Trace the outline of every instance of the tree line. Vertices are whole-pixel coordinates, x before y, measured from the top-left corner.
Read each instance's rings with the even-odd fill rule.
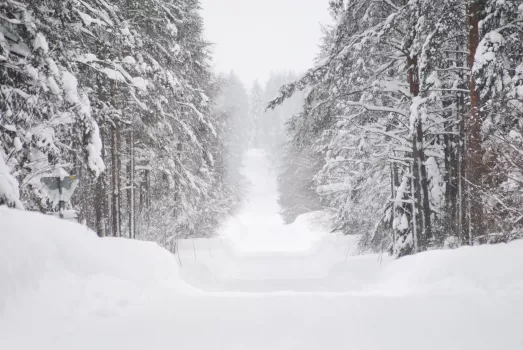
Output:
[[[316,162],[303,163],[304,173],[318,167],[310,178],[323,203],[337,210],[337,228],[347,234],[362,233],[361,248],[387,251],[400,256],[438,247],[468,245],[511,240],[522,236],[523,144],[521,114],[523,109],[523,6],[520,1],[474,0],[331,0],[329,4],[334,23],[332,27],[326,28],[316,65],[300,78],[282,87],[278,96],[268,106],[274,108],[300,90],[306,93],[303,111],[287,123],[294,147],[314,155]]]

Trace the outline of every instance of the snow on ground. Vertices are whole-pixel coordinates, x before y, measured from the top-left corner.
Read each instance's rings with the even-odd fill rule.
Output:
[[[342,237],[327,233],[326,226],[312,224],[323,221],[321,213],[308,214],[289,226],[283,225],[277,215],[274,174],[267,171],[269,164],[261,151],[250,151],[246,163],[246,175],[252,180],[251,198],[236,219],[229,220],[223,232],[224,236],[208,240],[186,240],[178,242],[178,252],[174,256],[154,244],[117,239],[98,239],[94,233],[79,225],[38,214],[0,208],[0,349],[55,350],[175,349],[194,350],[224,349],[231,350],[406,349],[463,350],[521,349],[523,342],[523,242],[425,253],[397,260],[377,255],[354,255],[358,237]]]
[[[102,240],[84,226],[37,213],[26,212],[0,207],[0,349],[34,349],[29,344],[40,341],[37,335],[53,337],[69,327],[69,323],[85,318],[94,320],[116,314],[130,303],[143,298],[153,291],[164,288],[173,289],[182,294],[194,290],[180,280],[177,266],[173,256],[153,243],[108,238]]]
[[[295,225],[285,226],[281,216],[278,201],[277,176],[274,169],[264,151],[257,149],[252,149],[247,152],[242,173],[251,183],[249,194],[245,203],[240,212],[228,221],[222,229],[221,235],[231,239],[237,249],[245,252],[264,251],[277,251],[306,250],[311,248],[314,242],[321,238],[326,232],[319,230],[310,230],[305,220],[299,220]]]

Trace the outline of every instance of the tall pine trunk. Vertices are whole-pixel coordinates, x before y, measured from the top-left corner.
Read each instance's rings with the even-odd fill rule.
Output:
[[[468,117],[466,120],[467,144],[466,152],[467,164],[467,183],[469,200],[468,207],[468,216],[467,218],[469,222],[468,243],[472,244],[474,237],[480,236],[484,234],[483,211],[483,206],[481,193],[484,168],[482,163],[483,155],[481,129],[482,124],[481,113],[481,99],[479,90],[477,89],[476,82],[472,69],[474,65],[475,57],[479,42],[479,24],[484,1],[480,0],[469,0],[467,11],[467,22],[469,30],[468,35],[468,66],[471,70],[469,89],[470,101],[470,109]]]
[[[456,138],[453,134],[445,133],[444,135],[445,171],[444,175],[445,191],[445,204],[446,208],[445,223],[446,234],[449,236],[458,236],[457,219],[458,208],[457,207],[458,193],[457,172],[458,174],[457,154],[457,150],[455,146],[456,142]],[[446,130],[453,132],[455,129],[453,117],[447,124],[446,122]]]
[[[432,237],[431,224],[431,213],[428,186],[428,179],[425,161],[423,124],[421,119],[417,118],[415,122],[412,138],[413,158],[413,184],[414,194],[413,215],[416,215],[416,220],[414,221],[418,225],[414,231],[418,234],[417,240],[418,244],[418,249],[426,249],[428,242]],[[418,60],[417,56],[407,58],[408,72],[408,81],[412,98],[419,96],[420,91],[420,87],[418,67]],[[417,228],[421,227],[421,233]]]
[[[458,175],[459,136],[455,136],[459,133],[460,103],[459,92],[457,97],[453,96],[451,92],[447,94],[448,100],[444,99],[442,104],[445,110],[452,107],[448,113],[445,113],[445,132],[443,136],[444,156],[444,162],[445,170],[444,174],[445,192],[445,200],[444,231],[441,238],[447,236],[458,237]],[[465,65],[461,61],[462,54],[458,52],[460,47],[458,46],[453,58],[450,54],[447,57],[447,63],[446,68],[451,68],[453,62],[461,67]]]
[[[95,194],[96,202],[94,203],[95,207],[95,212],[96,228],[97,234],[101,237],[106,237],[106,215],[107,211],[106,188],[106,181],[107,171],[98,176],[95,180]],[[101,135],[103,147],[102,154],[103,159],[105,164],[107,164],[107,160],[105,157],[105,150],[106,140],[104,131],[106,127],[101,127]]]
[[[418,120],[416,133],[417,141],[419,149],[418,153],[419,159],[420,181],[420,186],[423,196],[423,242],[426,248],[432,238],[432,234],[431,213],[429,193],[428,186],[428,177],[426,167],[426,160],[424,148],[424,135],[422,125],[422,121]]]
[[[461,110],[459,124],[458,162],[458,217],[458,234],[461,243],[469,243],[468,233],[469,235],[469,223],[467,219],[468,207],[467,205],[468,201],[468,195],[466,179],[467,179],[467,158],[466,154],[467,146],[467,141],[465,123],[467,112],[465,111],[464,100],[462,97],[460,103]]]
[[[128,209],[129,225],[129,238],[134,239],[135,237],[135,196],[134,165],[134,131],[131,126],[129,133],[129,140],[128,144],[129,152],[129,160],[127,169],[128,171],[128,180],[129,184],[128,193],[128,203],[129,211]]]
[[[121,190],[120,181],[120,167],[121,163],[119,157],[119,149],[120,143],[119,130],[119,126],[116,122],[113,127],[111,141],[112,171],[112,202],[111,200],[112,208],[111,212],[112,222],[112,232],[113,236],[117,237],[121,237],[120,226],[120,188]]]

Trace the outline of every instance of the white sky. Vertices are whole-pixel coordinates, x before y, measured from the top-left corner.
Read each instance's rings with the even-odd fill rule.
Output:
[[[213,42],[214,64],[217,71],[224,72],[235,71],[245,84],[249,87],[253,81],[257,79],[262,83],[267,79],[271,71],[284,70],[292,70],[299,74],[313,65],[313,60],[318,51],[321,35],[320,24],[330,23],[330,17],[328,11],[328,0],[201,0],[205,27],[205,36],[207,40]]]

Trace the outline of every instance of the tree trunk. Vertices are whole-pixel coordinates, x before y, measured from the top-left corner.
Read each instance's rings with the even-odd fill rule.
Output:
[[[420,218],[421,212],[422,202],[420,186],[419,155],[419,150],[417,141],[417,137],[413,134],[412,139],[413,156],[412,179],[413,203],[412,207],[413,225],[413,232],[415,235],[414,240],[418,242],[418,250],[422,246],[424,246],[424,242],[421,240],[419,235],[421,230],[419,225],[421,222]]]
[[[459,131],[460,107],[460,101],[459,92],[457,98],[452,98],[452,94],[446,95],[452,99],[444,100],[443,104],[444,110],[454,105],[453,110],[445,115],[445,133],[443,137],[445,173],[444,171],[445,195],[445,207],[444,226],[445,230],[441,238],[448,236],[458,237],[458,169],[459,138],[456,135]],[[448,57],[447,69],[452,67],[452,60],[459,66],[463,66],[462,58],[462,54],[457,52],[460,46],[458,46],[454,58]]]
[[[483,211],[483,206],[481,193],[484,170],[482,162],[483,155],[481,129],[482,123],[480,109],[481,99],[479,90],[477,88],[475,78],[472,73],[475,57],[479,42],[479,25],[483,4],[483,0],[469,0],[467,11],[468,25],[469,30],[468,35],[468,66],[471,70],[469,89],[470,99],[470,111],[466,121],[467,141],[466,155],[468,168],[467,171],[467,182],[469,201],[468,220],[470,224],[468,238],[471,245],[474,238],[484,234]]]
[[[96,180],[96,187],[95,191],[96,193],[95,197],[96,199],[96,203],[94,203],[95,207],[96,225],[96,231],[100,237],[105,237],[105,227],[104,222],[105,224],[104,217],[105,212],[104,208],[105,196],[104,180],[101,174]]]
[[[129,150],[128,175],[129,188],[128,191],[128,204],[129,208],[128,212],[129,220],[129,238],[134,240],[135,236],[135,193],[134,188],[135,184],[134,177],[134,132],[131,126],[129,134],[129,140],[128,144]]]
[[[177,161],[176,168],[177,172],[181,173],[182,168],[181,167],[182,155],[183,149],[183,145],[180,141],[177,145],[178,159],[178,163]],[[178,208],[179,203],[181,200],[181,187],[179,183],[176,183],[175,186],[176,186],[175,191],[175,201]],[[178,216],[178,213],[174,214]]]
[[[112,171],[112,202],[111,200],[112,208],[111,212],[112,220],[112,234],[116,237],[120,237],[120,192],[120,172],[119,170],[120,162],[118,153],[119,149],[119,127],[117,123],[113,127],[111,141]]]
[[[467,215],[468,192],[466,184],[467,172],[467,159],[466,155],[467,143],[465,123],[466,115],[465,110],[461,114],[459,124],[459,145],[458,168],[458,186],[459,198],[458,202],[459,204],[458,221],[459,219],[458,230],[460,243],[464,244],[469,242],[468,234],[469,234]],[[464,101],[461,101],[463,109],[464,107]]]
[[[117,144],[116,155],[117,164],[116,165],[117,187],[117,201],[118,225],[118,236],[121,237],[122,235],[122,231],[121,227],[122,223],[122,207],[123,203],[122,194],[122,167],[121,150],[123,149],[122,144],[120,127],[118,126],[116,129],[116,140]]]
[[[413,208],[417,207],[417,210],[413,210],[413,215],[417,215],[416,223],[421,223],[421,235],[419,230],[414,231],[419,235],[417,238],[419,250],[427,247],[428,240],[432,238],[431,227],[431,213],[428,186],[428,180],[425,162],[423,125],[421,119],[417,118],[415,122],[412,138],[413,156],[413,186],[415,197]],[[419,96],[420,90],[418,67],[418,60],[417,56],[407,57],[408,73],[408,80],[412,98]]]
[[[396,207],[397,203],[396,202],[396,196],[397,192],[396,190],[398,186],[397,175],[396,163],[394,162],[390,162],[391,178],[391,194],[392,206],[390,218],[389,223],[391,230],[393,230],[393,241],[395,241],[395,237],[393,225],[394,220],[396,213],[397,208]]]
[[[458,192],[457,179],[457,161],[456,150],[454,146],[455,139],[455,135],[444,134],[445,167],[444,180],[446,185],[445,190],[445,203],[446,207],[445,224],[446,234],[449,236],[457,236],[457,196]],[[447,125],[446,129],[450,132],[454,131],[453,121],[451,120]]]
[[[418,120],[416,133],[418,146],[419,150],[418,153],[419,159],[420,181],[420,186],[422,191],[423,197],[423,234],[423,242],[426,246],[432,238],[431,212],[429,195],[428,184],[428,177],[426,167],[426,159],[424,151],[424,135],[422,125],[422,121]]]
[[[411,186],[412,206],[412,211],[411,215],[412,225],[413,245],[413,249],[414,253],[419,252],[419,242],[418,238],[419,232],[419,220],[418,209],[419,205],[418,200],[419,190],[417,193],[415,186]],[[414,166],[412,166],[411,173],[413,174],[415,173]],[[412,181],[413,185],[417,183],[413,177]]]

